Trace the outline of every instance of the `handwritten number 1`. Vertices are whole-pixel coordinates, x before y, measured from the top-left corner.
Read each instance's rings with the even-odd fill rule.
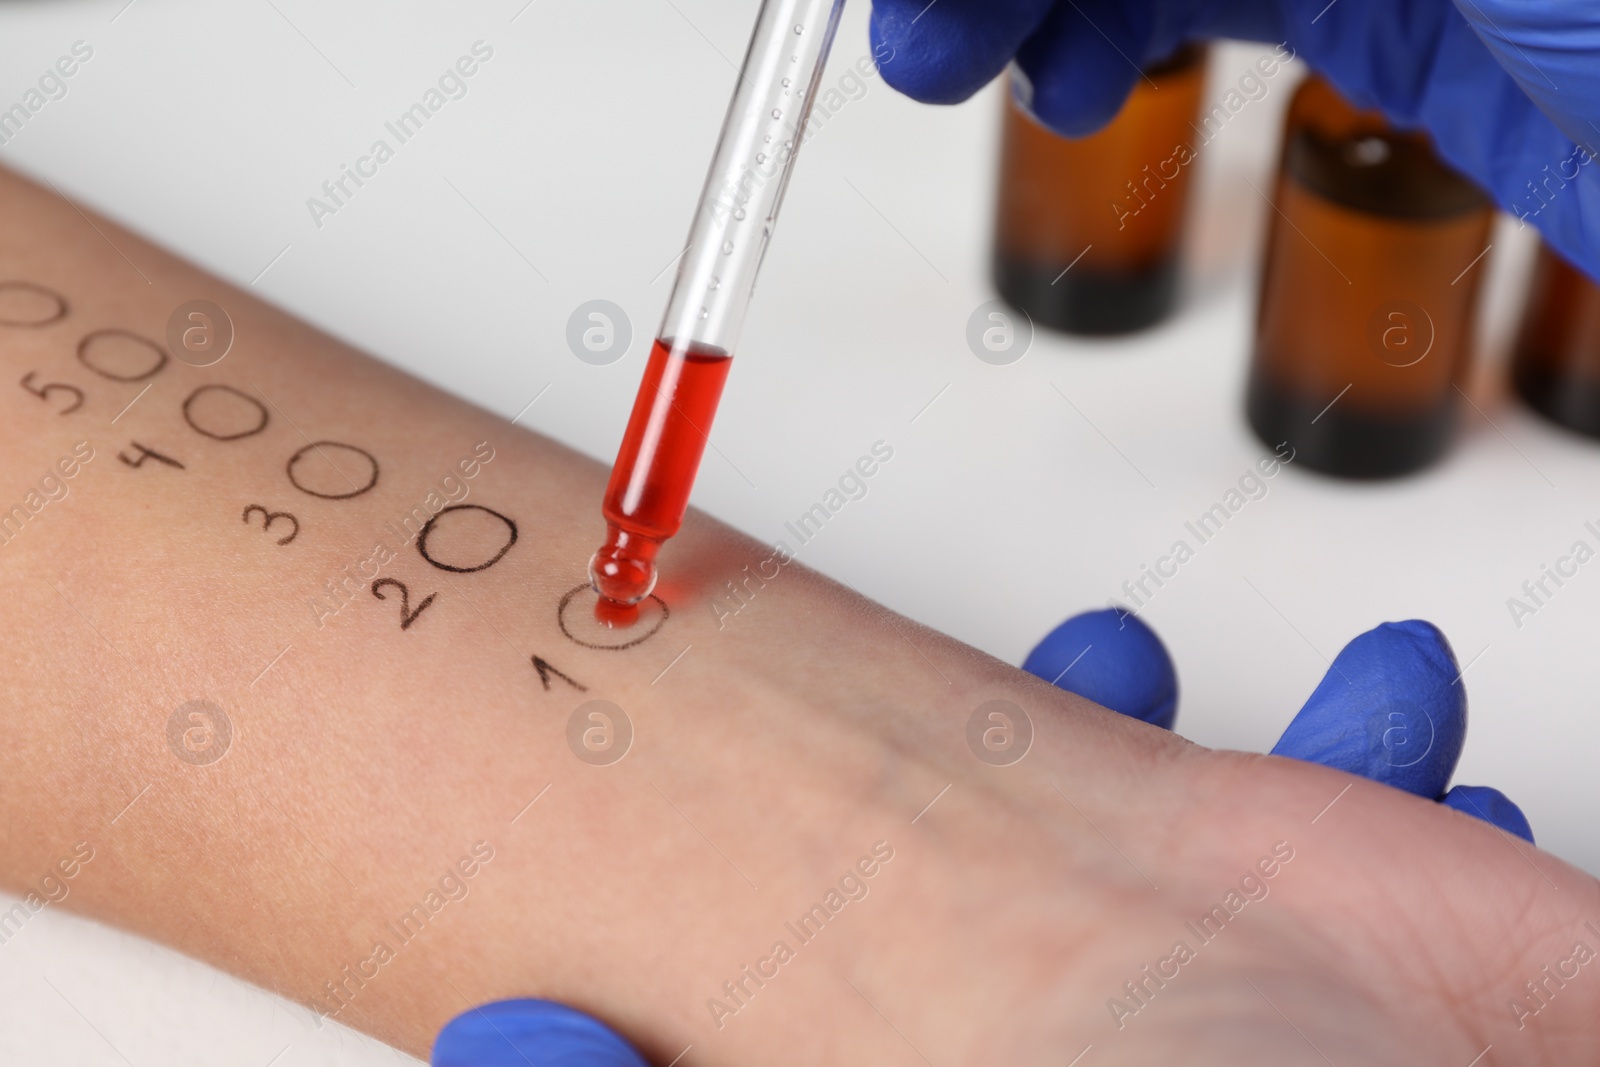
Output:
[[[536,654],[531,657],[532,665],[538,674],[545,692],[551,691],[551,680],[552,676],[563,681],[580,692],[586,692],[588,687],[567,675]]]

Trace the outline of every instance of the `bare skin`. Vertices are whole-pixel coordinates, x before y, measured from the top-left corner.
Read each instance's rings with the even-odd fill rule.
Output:
[[[625,651],[592,650],[562,636],[555,612],[604,532],[597,510],[605,474],[595,463],[403,376],[167,255],[9,174],[0,174],[0,280],[26,279],[66,296],[68,315],[41,327],[0,327],[0,382],[72,385],[86,400],[72,413],[70,390],[0,392],[0,509],[19,501],[82,440],[94,456],[0,546],[1,802],[15,829],[0,862],[4,885],[25,893],[83,841],[92,847],[64,905],[175,946],[423,1057],[442,1023],[475,1003],[515,996],[547,996],[601,1016],[663,1065],[692,1043],[684,1064],[1066,1064],[1092,1044],[1082,1063],[1450,1064],[1561,1064],[1600,1062],[1600,962],[1550,982],[1579,941],[1600,949],[1600,883],[1475,821],[1384,787],[1292,761],[1205,749],[1095,707],[886,611],[790,562],[720,629],[709,597],[773,551],[697,514],[662,556],[671,616],[654,636]],[[394,532],[446,473],[518,528],[517,542],[485,570],[442,571]],[[224,306],[238,330],[233,352],[207,369],[175,360],[136,382],[138,349],[120,341],[75,355],[89,331],[115,326],[161,341],[171,309],[199,296]],[[1038,735],[1024,760],[999,768],[975,759],[965,737],[972,709],[995,698],[1026,708]],[[222,441],[185,423],[183,402],[203,384],[229,384],[268,411],[261,431]],[[593,767],[568,747],[568,717],[592,698],[624,708],[635,737],[621,762]],[[234,736],[216,763],[179,759],[166,728],[174,708],[200,698],[226,710]],[[789,928],[879,844],[892,854],[809,942]],[[479,511],[466,526],[436,528],[433,552],[463,565],[491,555],[503,526]],[[1243,905],[1208,943],[1192,927],[1277,848],[1267,897]],[[212,391],[197,421],[214,431],[247,429],[254,407]],[[329,445],[302,458],[292,481],[286,464],[312,440],[359,445],[381,471],[370,490],[363,459]],[[426,924],[404,941],[392,924],[419,904]],[[468,479],[457,465],[482,443],[493,453]],[[184,465],[144,459],[133,441]],[[1181,940],[1193,958],[1163,965]]]

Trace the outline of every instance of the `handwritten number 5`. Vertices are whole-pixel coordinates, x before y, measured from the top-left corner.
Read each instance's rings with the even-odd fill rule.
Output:
[[[297,518],[290,513],[282,512],[270,512],[264,507],[260,505],[249,505],[242,514],[242,522],[249,523],[252,512],[260,513],[263,519],[263,532],[268,532],[273,523],[281,519],[286,519],[292,524],[293,528],[288,535],[278,539],[276,543],[281,546],[290,543],[299,533],[299,524]]]
[[[437,594],[430,594],[420,602],[415,611],[409,609],[409,592],[405,584],[393,578],[381,578],[372,583],[371,590],[374,596],[380,600],[387,599],[382,590],[386,585],[398,588],[401,598],[401,629],[405,631],[434,600]]]
[[[20,383],[23,388],[43,400],[48,402],[49,393],[57,391],[73,394],[76,398],[71,405],[59,410],[57,414],[64,415],[73,412],[82,406],[85,400],[85,396],[81,389],[68,384],[55,382],[45,384],[41,386],[35,386],[31,381],[36,372],[31,371],[22,378]]]

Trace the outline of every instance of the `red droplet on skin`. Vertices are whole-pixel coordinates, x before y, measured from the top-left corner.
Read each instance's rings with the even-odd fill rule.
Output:
[[[635,625],[640,614],[639,606],[623,604],[604,597],[597,597],[594,609],[594,617],[597,623],[609,629],[625,629]]]

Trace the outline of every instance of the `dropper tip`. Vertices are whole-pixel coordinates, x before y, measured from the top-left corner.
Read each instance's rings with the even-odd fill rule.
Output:
[[[607,541],[595,553],[589,563],[589,582],[603,602],[609,602],[617,608],[629,608],[648,598],[655,585],[658,573],[653,559],[660,543],[632,535],[616,526],[609,526]]]

